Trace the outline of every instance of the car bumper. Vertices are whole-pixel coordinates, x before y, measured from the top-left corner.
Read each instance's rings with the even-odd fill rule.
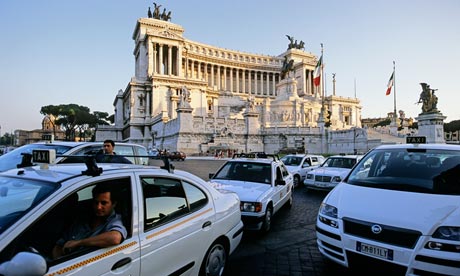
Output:
[[[306,179],[304,182],[304,186],[307,188],[322,190],[330,190],[334,188],[338,183],[325,182],[313,181]]]
[[[410,246],[411,248],[389,244],[349,234],[343,232],[343,222],[338,220],[338,228],[333,227],[321,221],[318,216],[316,228],[318,248],[322,255],[335,262],[345,267],[349,267],[362,262],[369,264],[376,263],[398,271],[403,275],[460,275],[460,262],[458,258],[458,253],[432,250],[423,247],[431,237],[424,236],[420,236],[416,242],[415,246]],[[378,250],[372,252],[363,250],[364,246]]]
[[[258,230],[262,229],[262,227],[265,215],[256,214],[258,215],[250,214],[242,214],[242,220],[244,225],[244,229],[247,230]]]

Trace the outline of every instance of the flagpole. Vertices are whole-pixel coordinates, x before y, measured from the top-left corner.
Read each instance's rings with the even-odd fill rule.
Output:
[[[323,59],[321,65],[321,75],[322,89],[321,93],[322,91],[323,103],[324,101],[324,95],[325,97],[324,92],[324,70],[323,70],[324,68],[323,63],[324,65],[323,50],[323,43],[321,43],[321,56]]]
[[[393,85],[394,101],[394,115],[395,121],[397,124],[397,120],[396,105],[396,83],[395,78],[396,80],[395,69],[395,61],[393,61]]]

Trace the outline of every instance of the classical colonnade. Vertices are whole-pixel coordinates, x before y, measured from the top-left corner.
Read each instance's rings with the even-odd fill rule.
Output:
[[[233,56],[226,56],[226,52],[221,54],[225,59],[219,59],[218,53],[214,53],[213,58],[206,57],[204,58],[195,51],[187,47],[156,43],[152,43],[152,62],[153,66],[151,74],[156,75],[161,75],[174,76],[202,81],[206,83],[212,90],[255,95],[276,96],[276,84],[281,81],[281,75],[280,68],[282,64],[281,59],[276,59],[272,57],[261,60],[253,57]],[[313,71],[310,70],[303,69],[303,91],[310,95],[314,94],[312,85]],[[244,67],[260,67],[255,69]],[[258,69],[263,66],[267,69]]]

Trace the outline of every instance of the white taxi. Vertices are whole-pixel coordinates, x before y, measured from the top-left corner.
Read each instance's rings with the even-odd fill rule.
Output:
[[[316,227],[317,235],[317,243],[320,251],[325,257],[346,267],[360,266],[363,262],[371,270],[363,275],[374,275],[384,269],[389,271],[384,275],[460,275],[460,147],[456,145],[434,144],[402,144],[380,146],[368,152],[352,170],[349,175],[328,194],[322,203],[318,214]]]
[[[214,174],[210,174],[210,184],[220,191],[230,191],[235,193],[240,197],[242,217],[245,229],[250,230],[259,230],[263,232],[268,232],[271,228],[271,224],[272,216],[280,210],[284,206],[292,207],[293,197],[293,177],[282,162],[277,155],[259,154],[238,154],[229,160]]]
[[[211,187],[201,178],[183,171],[167,169],[169,165],[162,168],[128,164],[97,164],[89,159],[88,166],[76,164],[43,165],[10,170],[0,174],[0,275],[194,275],[222,275],[229,255],[233,252],[240,242],[243,230],[238,196],[231,193],[222,193]],[[56,259],[52,253],[52,249],[66,228],[81,215],[90,212],[92,201],[91,192],[95,184],[107,183],[119,195],[115,210],[120,214],[128,235],[119,245],[102,248],[93,247],[82,248]],[[34,153],[34,157],[43,158]]]
[[[318,167],[308,172],[304,181],[304,185],[307,189],[324,190],[329,190],[333,189],[336,185],[346,177],[351,170],[354,165],[362,158],[362,155],[335,155],[329,157]]]

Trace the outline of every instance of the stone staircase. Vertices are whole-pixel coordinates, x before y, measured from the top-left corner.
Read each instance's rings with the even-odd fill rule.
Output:
[[[367,130],[368,139],[371,140],[376,140],[380,139],[382,144],[397,144],[406,143],[405,137],[400,137],[394,136],[388,133],[381,133],[373,129],[369,128]]]

